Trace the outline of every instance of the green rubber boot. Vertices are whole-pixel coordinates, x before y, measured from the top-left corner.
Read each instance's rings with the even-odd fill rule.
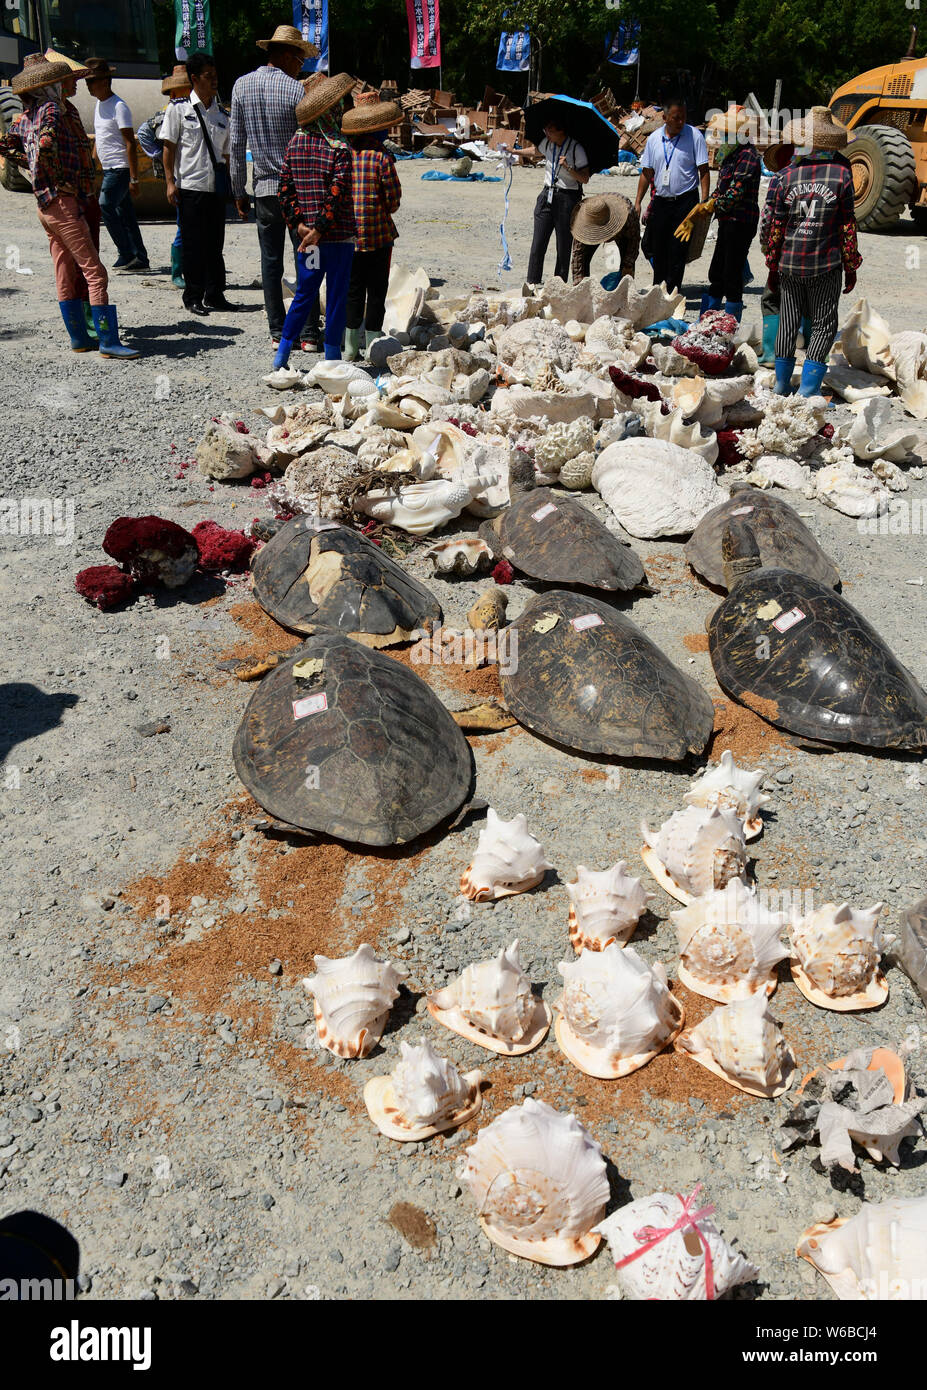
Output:
[[[88,336],[95,344],[98,341],[98,337],[93,319],[91,307],[89,301],[83,301],[83,307],[85,323]]]
[[[345,342],[343,360],[350,362],[358,361],[360,354],[360,329],[355,329],[345,328]]]
[[[384,336],[383,330],[371,330],[367,329],[365,332],[365,346],[368,357],[370,348],[373,342]]]
[[[171,271],[172,284],[179,289],[185,288],[185,283],[182,272],[182,247],[176,247],[172,245],[170,249]]]
[[[761,365],[768,367],[774,365],[775,359],[775,345],[779,327],[779,314],[762,315],[762,354],[759,360]]]

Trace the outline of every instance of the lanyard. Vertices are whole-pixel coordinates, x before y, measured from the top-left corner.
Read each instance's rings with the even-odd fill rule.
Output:
[[[667,142],[665,135],[661,135],[663,148],[665,173],[668,173],[672,159],[676,152],[683,132],[681,131],[672,144],[672,151],[668,159],[666,154]]]
[[[552,202],[555,188],[561,151],[565,149],[566,145],[561,146],[552,144],[550,147],[550,182],[547,199],[548,205]]]

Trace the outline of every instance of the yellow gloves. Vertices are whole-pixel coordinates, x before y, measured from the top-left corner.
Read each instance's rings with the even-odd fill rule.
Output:
[[[675,238],[684,242],[690,239],[693,227],[693,219],[700,216],[710,216],[715,206],[715,199],[711,198],[704,202],[697,204],[686,216],[677,228],[674,234]]]

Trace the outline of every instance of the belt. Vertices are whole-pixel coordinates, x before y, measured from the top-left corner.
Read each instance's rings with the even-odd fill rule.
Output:
[[[693,185],[692,187],[681,194],[672,196],[656,194],[655,197],[658,201],[672,202],[676,202],[688,196],[697,189],[697,185]]]

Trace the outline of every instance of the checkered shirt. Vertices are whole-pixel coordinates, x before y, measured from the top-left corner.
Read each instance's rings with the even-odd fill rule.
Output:
[[[401,188],[392,157],[378,145],[355,147],[353,155],[353,192],[357,237],[356,249],[360,252],[374,251],[392,243],[398,238],[398,232],[390,215],[398,209],[401,198]]]
[[[721,162],[715,196],[715,215],[719,221],[749,225],[755,229],[759,218],[759,204],[758,200],[761,171],[760,158],[754,146],[748,143],[737,147]]]
[[[60,194],[70,194],[86,201],[94,192],[93,169],[89,142],[83,130],[75,107],[67,102],[63,108],[54,102],[45,102],[23,113],[10,133],[0,139],[0,152],[18,162],[26,161],[39,207],[45,208]]]
[[[348,148],[333,148],[321,137],[299,129],[289,142],[284,156],[279,191],[281,206],[285,220],[293,231],[301,221],[312,227],[327,241],[353,241],[357,233],[353,202],[352,151]]]
[[[771,270],[803,277],[816,277],[841,267],[846,271],[855,271],[862,261],[858,250],[852,173],[848,161],[835,151],[826,158],[819,154],[798,159],[783,172],[770,197],[766,260]]]
[[[302,84],[277,68],[267,64],[239,78],[232,88],[230,127],[230,171],[234,197],[244,196],[247,186],[247,149],[251,150],[253,192],[255,197],[275,196],[278,191],[284,156],[288,144],[297,129],[295,107],[305,94]]]

